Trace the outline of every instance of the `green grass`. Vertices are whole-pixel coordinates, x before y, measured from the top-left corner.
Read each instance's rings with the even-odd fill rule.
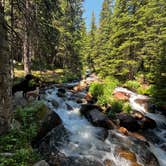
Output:
[[[75,73],[74,74],[66,70],[62,69],[55,69],[53,70],[43,70],[45,71],[32,70],[32,74],[37,77],[42,81],[40,82],[51,83],[60,83],[69,82],[74,80],[80,77]],[[23,69],[21,68],[15,68],[14,71],[15,75],[14,84],[18,83],[19,82],[24,78],[25,74]]]

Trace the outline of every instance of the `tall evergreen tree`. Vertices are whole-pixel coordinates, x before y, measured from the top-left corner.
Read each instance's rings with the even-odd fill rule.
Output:
[[[87,55],[87,61],[88,65],[91,70],[95,70],[95,66],[94,63],[96,56],[96,52],[97,54],[96,49],[96,35],[97,31],[96,33],[97,29],[96,22],[95,14],[96,13],[92,12],[91,23],[90,32],[88,34],[89,45],[89,49]]]
[[[111,35],[111,21],[113,10],[113,4],[112,0],[104,0],[102,7],[102,9],[100,15],[100,19],[98,31],[97,36],[97,55],[95,59],[95,66],[96,70],[97,70],[101,73],[103,73],[107,67],[106,59],[110,54],[111,47],[110,49],[109,44],[109,39]]]

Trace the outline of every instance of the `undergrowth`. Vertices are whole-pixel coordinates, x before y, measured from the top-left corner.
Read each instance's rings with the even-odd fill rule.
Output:
[[[11,128],[8,133],[0,137],[0,166],[30,166],[40,159],[40,157],[38,153],[34,151],[32,147],[31,148],[31,143],[32,139],[36,136],[39,126],[39,112],[43,111],[44,106],[44,102],[36,102],[30,105],[29,105],[24,108],[19,108],[15,111]]]

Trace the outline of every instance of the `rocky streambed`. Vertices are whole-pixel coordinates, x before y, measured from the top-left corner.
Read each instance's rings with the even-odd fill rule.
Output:
[[[145,105],[136,101],[131,97],[135,97],[134,93],[130,91],[130,100],[133,110],[137,111],[133,116],[122,114],[117,115],[117,119],[109,119],[106,115],[102,113],[102,109],[95,105],[90,103],[86,100],[87,94],[85,87],[81,89],[81,87],[77,86],[77,91],[70,90],[77,84],[66,84],[62,86],[53,86],[45,91],[44,99],[49,109],[53,111],[45,120],[36,138],[34,145],[44,157],[50,166],[166,166],[165,151],[165,117],[158,114],[152,114],[143,112]],[[141,133],[136,131],[142,131]]]

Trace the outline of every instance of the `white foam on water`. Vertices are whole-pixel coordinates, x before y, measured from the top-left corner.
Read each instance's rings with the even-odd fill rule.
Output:
[[[104,162],[104,160],[108,159],[112,161],[117,165],[115,166],[130,166],[131,164],[130,162],[116,155],[114,155],[114,147],[115,145],[113,144],[108,140],[103,141],[100,139],[98,137],[100,133],[103,129],[101,128],[92,126],[84,116],[81,116],[80,111],[80,104],[79,104],[74,101],[68,100],[61,98],[60,98],[56,95],[57,91],[56,87],[52,92],[51,94],[46,92],[46,100],[56,100],[59,104],[59,106],[56,110],[51,103],[51,102],[48,103],[49,107],[55,111],[61,118],[65,127],[71,134],[69,139],[70,139],[69,143],[64,145],[65,146],[60,147],[60,151],[66,155],[67,156],[76,156],[85,157],[87,158],[99,160],[99,161]],[[71,106],[74,110],[67,110],[66,103]],[[68,93],[67,93],[67,95],[72,95]],[[67,97],[70,98],[70,96]]]
[[[160,114],[152,113],[147,112],[147,111],[144,104],[139,104],[141,103],[136,102],[137,99],[148,100],[148,97],[144,95],[140,95],[133,92],[125,88],[119,87],[118,86],[115,90],[115,92],[123,92],[130,95],[129,101],[132,109],[138,111],[142,113],[148,117],[152,119],[156,122],[157,126],[157,128],[153,129],[153,132],[155,136],[156,134],[162,143],[166,143],[166,117]],[[160,148],[160,144],[155,144],[150,143],[150,149],[152,153],[156,156],[160,164],[160,166],[166,166],[166,152],[164,151]]]

